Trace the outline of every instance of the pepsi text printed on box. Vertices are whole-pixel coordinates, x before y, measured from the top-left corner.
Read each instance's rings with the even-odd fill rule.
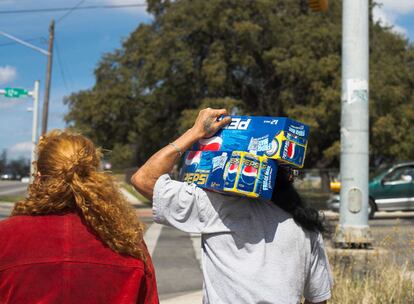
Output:
[[[309,127],[302,123],[284,117],[246,116],[231,116],[232,120],[231,123],[219,131],[212,137],[200,140],[193,146],[192,150],[197,151],[239,151],[248,152],[255,155],[268,157],[289,165],[301,168],[304,164],[305,157],[309,134]]]
[[[184,165],[181,172],[181,180],[186,182],[193,183],[200,187],[223,193],[252,197],[256,198],[260,197],[268,200],[271,198],[275,181],[277,170],[277,162],[266,157],[254,155],[243,151],[191,151],[186,153],[184,161]]]

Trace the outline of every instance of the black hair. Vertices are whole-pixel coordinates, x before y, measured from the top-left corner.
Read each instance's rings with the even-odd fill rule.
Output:
[[[323,218],[318,211],[313,208],[308,206],[302,199],[296,189],[294,188],[293,183],[292,171],[290,168],[283,166],[279,166],[274,189],[272,196],[272,202],[288,213],[291,214],[295,222],[301,227],[310,231],[318,232],[323,232],[326,230],[323,224]]]

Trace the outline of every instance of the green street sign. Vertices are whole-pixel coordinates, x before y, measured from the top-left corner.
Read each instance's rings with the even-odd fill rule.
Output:
[[[4,91],[5,91],[4,95],[5,97],[16,98],[20,97],[27,96],[29,95],[29,91],[24,89],[18,88],[5,88]]]

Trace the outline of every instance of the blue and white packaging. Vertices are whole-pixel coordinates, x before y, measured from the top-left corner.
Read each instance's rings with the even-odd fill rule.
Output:
[[[305,157],[309,134],[309,127],[304,124],[285,117],[245,116],[231,116],[232,120],[230,124],[220,130],[213,136],[209,138],[200,140],[193,146],[192,150],[197,151],[241,151],[250,153],[259,156],[265,156],[269,158],[274,159],[286,164],[297,167],[302,168],[304,164]]]
[[[199,187],[223,193],[232,194],[257,198],[271,199],[278,167],[277,162],[264,156],[258,156],[242,151],[191,151],[186,153],[180,179],[185,182],[194,183]]]

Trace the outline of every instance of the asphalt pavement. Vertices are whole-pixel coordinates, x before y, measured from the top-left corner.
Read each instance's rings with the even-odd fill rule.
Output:
[[[0,196],[18,195],[23,194],[26,192],[28,185],[27,183],[23,183],[19,181],[14,181],[2,180],[4,181],[0,181]]]
[[[160,297],[160,304],[188,304],[201,303],[202,295],[202,278],[200,258],[201,242],[200,235],[183,233],[173,228],[153,223],[152,218],[152,210],[139,202],[135,201],[133,205],[135,206],[139,218],[148,226],[145,235],[145,240],[153,260],[156,271],[158,289]],[[394,240],[401,245],[407,244],[408,246],[413,238],[414,232],[414,212],[378,212],[373,220],[369,221],[370,227],[375,240],[375,244],[383,246],[384,244],[383,240],[390,235],[395,235]],[[8,216],[13,207],[13,203],[0,203],[0,220]],[[330,211],[326,211],[326,218],[333,224],[337,223],[338,215]],[[414,257],[410,256],[401,256],[400,259],[408,259],[414,263]]]

